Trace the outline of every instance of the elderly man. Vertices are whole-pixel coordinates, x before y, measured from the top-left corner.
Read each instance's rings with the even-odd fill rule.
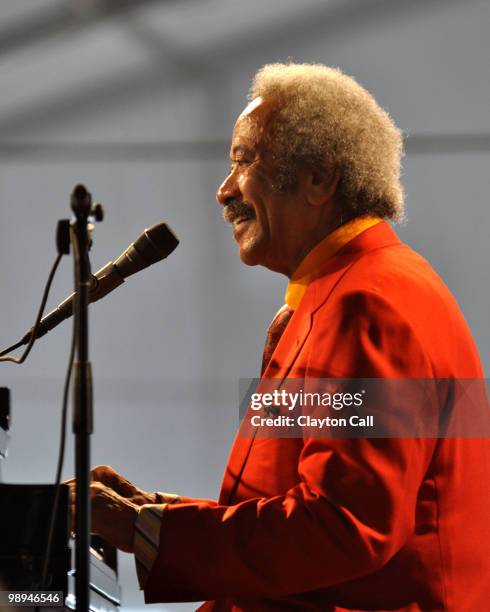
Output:
[[[208,600],[202,610],[319,610],[323,611],[372,610],[477,612],[487,609],[490,598],[490,453],[486,439],[391,438],[264,438],[236,436],[218,502],[141,491],[104,465],[93,470],[93,530],[120,548],[135,553],[138,576],[148,602]],[[366,90],[341,72],[321,65],[267,65],[256,74],[248,105],[235,122],[231,146],[231,169],[216,195],[226,220],[231,223],[242,261],[285,274],[290,280],[283,305],[269,328],[263,359],[262,378],[319,378],[434,379],[484,378],[477,351],[455,299],[425,260],[400,241],[386,221],[403,217],[403,195],[399,181],[402,140],[399,130]]]

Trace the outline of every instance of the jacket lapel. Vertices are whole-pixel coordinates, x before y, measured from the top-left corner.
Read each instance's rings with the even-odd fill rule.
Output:
[[[262,378],[276,380],[275,388],[279,386],[281,381],[288,376],[311,330],[312,315],[317,299],[316,293],[310,285],[297,310],[295,311],[277,345]],[[252,448],[257,429],[251,429],[248,420],[244,418],[236,435],[224,476],[220,494],[219,503],[226,504],[232,504],[235,493]]]

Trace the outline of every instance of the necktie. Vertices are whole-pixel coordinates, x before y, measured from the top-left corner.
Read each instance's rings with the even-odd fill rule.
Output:
[[[266,339],[263,353],[261,375],[263,375],[272,357],[274,351],[281,337],[285,330],[294,310],[285,303],[276,314],[267,331]]]

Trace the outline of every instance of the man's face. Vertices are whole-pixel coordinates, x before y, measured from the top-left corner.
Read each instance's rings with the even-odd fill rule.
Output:
[[[269,121],[276,109],[271,103],[266,103],[257,97],[240,115],[234,127],[230,152],[231,166],[230,172],[219,188],[217,194],[217,202],[224,206],[223,217],[233,225],[233,235],[238,244],[240,257],[248,265],[263,265],[275,271],[288,273],[298,237],[301,227],[301,192],[285,193],[277,190],[277,171],[268,144]]]

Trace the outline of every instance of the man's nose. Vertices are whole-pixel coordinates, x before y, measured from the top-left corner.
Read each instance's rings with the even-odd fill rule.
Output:
[[[231,172],[225,179],[219,187],[216,194],[216,199],[219,204],[225,206],[230,199],[239,197],[240,193],[235,177],[233,172]]]

